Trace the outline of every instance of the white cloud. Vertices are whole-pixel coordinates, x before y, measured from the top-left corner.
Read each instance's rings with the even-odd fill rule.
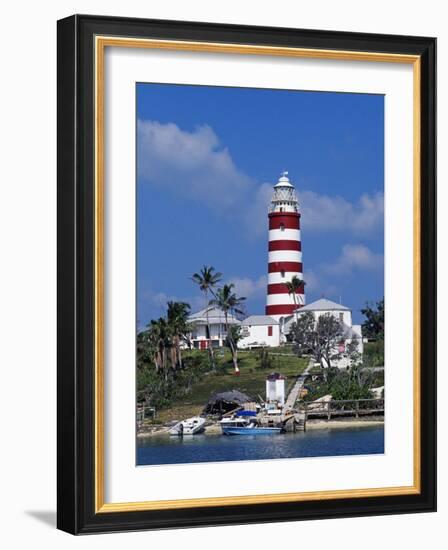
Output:
[[[259,183],[239,169],[234,162],[228,149],[221,145],[218,137],[212,128],[207,125],[199,126],[190,132],[182,130],[174,123],[163,124],[153,120],[138,120],[138,175],[149,184],[170,190],[173,195],[181,195],[188,199],[198,201],[226,218],[242,224],[248,237],[259,237],[267,234],[266,216],[272,193],[272,183]],[[336,196],[320,195],[312,191],[302,190],[299,183],[298,191],[303,223],[305,230],[319,232],[332,231],[368,234],[379,228],[383,222],[384,200],[382,192],[372,195],[363,194],[355,204],[341,197]]]
[[[167,302],[172,301],[185,302],[191,305],[191,311],[194,312],[204,308],[205,304],[204,296],[199,294],[187,297],[181,297],[163,292],[159,291],[155,291],[149,288],[145,289],[139,290],[139,305],[138,303],[139,316],[142,315],[142,319],[138,318],[138,325],[145,325],[149,319],[153,319],[165,316],[167,309]]]
[[[235,284],[235,292],[238,296],[243,297],[249,298],[258,297],[261,295],[266,294],[267,288],[267,276],[260,276],[259,278],[254,280],[250,278],[246,277],[241,278],[237,277],[233,277],[227,282]]]
[[[304,274],[303,275],[303,279],[305,282],[305,292],[314,292],[320,289],[321,287],[321,283],[319,279],[319,277],[314,270],[305,270]]]
[[[263,183],[257,187],[245,209],[243,218],[246,234],[250,237],[266,237],[268,232],[267,217],[269,203],[272,197],[273,187],[271,183]]]
[[[329,276],[325,272],[325,266],[317,266],[317,270],[305,270],[303,278],[305,282],[305,294],[307,302],[313,301],[319,297],[328,296],[337,296],[338,292],[338,286],[335,281],[333,275]]]
[[[332,197],[325,195],[319,195],[312,191],[299,192],[299,196],[301,205],[303,225],[309,231],[324,231],[335,230],[339,231],[348,230],[359,233],[368,233],[380,227],[383,222],[384,206],[384,200],[383,193],[379,192],[372,196],[366,194],[362,195],[356,204],[352,203],[341,197]]]
[[[341,275],[350,273],[355,270],[360,271],[374,271],[382,269],[384,260],[383,255],[374,253],[367,247],[363,245],[357,245],[347,244],[343,246],[341,255],[331,264],[324,266],[324,271],[331,274]]]
[[[218,137],[208,125],[198,126],[193,132],[183,131],[174,123],[164,124],[148,120],[138,120],[138,175],[153,185],[166,188],[171,187],[174,194],[181,194],[187,198],[198,200],[214,210],[229,211],[245,196],[255,189],[255,182],[236,167],[227,149],[220,146]]]

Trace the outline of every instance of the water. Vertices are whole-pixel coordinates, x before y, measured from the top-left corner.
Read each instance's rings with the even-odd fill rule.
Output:
[[[316,457],[373,454],[384,454],[384,426],[378,426],[368,427],[324,429],[312,430],[305,432],[272,435],[240,436],[207,435],[201,434],[184,438],[176,437],[154,437],[139,439],[137,450],[137,465],[177,464],[228,461],[253,460],[261,460],[281,458]]]

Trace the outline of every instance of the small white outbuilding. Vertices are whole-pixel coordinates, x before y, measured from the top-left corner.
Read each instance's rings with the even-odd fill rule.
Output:
[[[266,401],[268,404],[273,402],[277,403],[281,406],[283,406],[286,398],[285,383],[286,380],[285,377],[278,373],[273,373],[266,377]]]
[[[270,316],[264,315],[252,315],[241,321],[241,331],[242,337],[237,346],[243,349],[249,349],[255,347],[275,347],[280,345],[280,329],[279,322]]]

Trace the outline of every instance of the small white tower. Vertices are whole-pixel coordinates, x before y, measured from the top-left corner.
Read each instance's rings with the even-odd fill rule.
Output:
[[[276,402],[280,405],[283,406],[285,402],[285,377],[284,377],[278,373],[273,373],[266,377],[266,402]]]
[[[288,172],[283,172],[278,182],[274,187],[274,191],[269,211],[268,284],[267,295],[266,314],[281,322],[283,317],[291,315],[297,307],[302,307],[305,303],[304,289],[303,285],[295,294],[289,294],[286,284],[295,276],[303,281],[302,256],[299,205],[295,189],[288,177]]]

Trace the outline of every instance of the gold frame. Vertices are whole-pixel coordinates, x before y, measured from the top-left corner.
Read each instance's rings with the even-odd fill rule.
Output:
[[[95,36],[95,278],[95,491],[95,513],[101,513],[172,509],[269,503],[277,503],[369,497],[421,494],[421,468],[420,445],[421,436],[420,413],[420,338],[420,317],[421,313],[420,294],[420,256],[421,246],[420,223],[420,168],[421,146],[420,141],[421,107],[420,98],[421,76],[420,56],[414,55],[311,49],[186,41],[124,38],[107,36]],[[413,65],[413,155],[414,243],[413,288],[414,306],[413,423],[413,485],[409,486],[272,494],[172,500],[117,503],[104,503],[104,306],[104,92],[104,59],[105,47],[115,47],[194,51],[198,52],[261,55],[340,60],[404,63]]]

